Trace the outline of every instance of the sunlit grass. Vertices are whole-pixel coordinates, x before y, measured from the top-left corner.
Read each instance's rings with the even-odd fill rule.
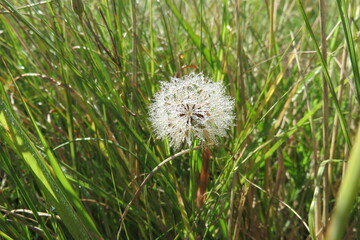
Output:
[[[41,1],[37,2],[0,0],[0,79],[1,83],[0,118],[0,239],[285,239],[326,238],[359,239],[360,224],[358,171],[360,164],[358,156],[359,142],[354,141],[359,121],[359,5],[354,1],[320,2],[304,1],[147,1]],[[192,149],[175,150],[165,141],[156,138],[148,116],[149,106],[162,81],[189,73],[201,71],[216,81],[222,81],[228,94],[235,99],[235,121],[227,137],[219,138],[219,143],[211,145],[210,177],[204,204],[198,209],[195,202],[202,159],[200,142],[195,142]],[[352,171],[345,172],[348,165]]]

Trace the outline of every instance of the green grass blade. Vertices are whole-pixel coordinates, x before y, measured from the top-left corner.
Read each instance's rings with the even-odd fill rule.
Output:
[[[360,104],[360,78],[358,62],[354,43],[353,38],[353,36],[347,13],[345,2],[344,0],[336,0],[340,17],[344,32],[345,37],[347,44],[349,54],[352,67],[355,85],[357,99]]]

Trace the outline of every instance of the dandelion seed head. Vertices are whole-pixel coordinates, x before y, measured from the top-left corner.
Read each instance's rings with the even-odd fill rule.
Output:
[[[161,139],[168,138],[169,144],[178,150],[182,143],[186,143],[190,146],[194,139],[205,141],[217,142],[217,137],[222,137],[226,136],[226,131],[233,125],[233,121],[235,117],[233,113],[234,103],[233,99],[225,94],[225,89],[221,82],[214,82],[210,79],[204,77],[202,73],[191,73],[181,78],[172,77],[169,82],[161,82],[161,90],[154,95],[154,101],[150,104],[149,111],[149,119],[156,135]]]

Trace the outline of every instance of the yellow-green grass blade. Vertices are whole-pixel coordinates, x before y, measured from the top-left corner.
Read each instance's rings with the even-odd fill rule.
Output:
[[[41,227],[47,239],[51,239],[51,236],[44,222],[41,217],[39,217],[38,213],[38,209],[36,209],[34,202],[29,195],[27,190],[23,187],[26,186],[26,185],[22,179],[18,177],[15,170],[13,165],[11,163],[10,157],[5,154],[4,150],[0,147],[0,161],[6,169],[8,174],[9,174],[14,181],[16,185],[16,186],[24,200],[32,211],[36,220],[37,220]],[[4,133],[6,129],[1,129],[1,124],[0,126],[0,131]],[[6,136],[2,136],[3,140],[4,139],[8,138]]]
[[[71,203],[73,204],[79,215],[86,224],[87,228],[91,229],[98,234],[99,234],[94,223],[89,215],[85,209],[78,196],[64,174],[56,158],[48,144],[45,138],[42,134],[32,114],[25,101],[22,99],[28,114],[41,142],[49,162],[56,176],[66,193]]]
[[[357,135],[355,141],[354,146],[351,152],[345,176],[342,182],[337,196],[334,213],[333,213],[331,218],[329,227],[326,234],[326,240],[332,240],[343,239],[343,234],[345,231],[349,217],[354,207],[355,198],[359,196],[360,186],[360,127],[358,127]]]
[[[5,233],[1,231],[0,232],[0,236],[7,240],[13,240],[13,238],[12,238]]]
[[[1,87],[2,95],[2,99],[0,99],[0,123],[5,131],[1,131],[1,136],[26,163],[34,176],[38,180],[37,182],[44,195],[45,198],[50,207],[54,207],[56,212],[59,214],[64,224],[75,239],[93,239],[97,234],[92,230],[94,229],[87,228],[87,225],[73,208],[75,204],[73,200],[68,198],[66,193],[52,174],[44,158],[27,135],[13,113],[10,105],[8,101],[3,87]]]

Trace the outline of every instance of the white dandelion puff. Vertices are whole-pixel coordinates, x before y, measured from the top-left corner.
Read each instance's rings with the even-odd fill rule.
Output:
[[[181,78],[174,77],[168,82],[161,82],[161,90],[154,95],[154,99],[149,108],[149,119],[151,122],[155,133],[159,138],[163,139],[167,138],[171,146],[178,149],[182,143],[186,143],[190,146],[193,139],[197,138],[203,141],[217,142],[217,137],[222,137],[226,136],[226,131],[233,125],[233,121],[235,117],[233,113],[234,103],[233,99],[225,94],[225,89],[220,82],[214,82],[210,79],[204,77],[202,73],[197,74],[191,73]]]

